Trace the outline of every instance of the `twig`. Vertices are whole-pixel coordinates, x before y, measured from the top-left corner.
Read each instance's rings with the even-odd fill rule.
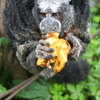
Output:
[[[19,89],[20,88],[25,84],[34,78],[34,77],[39,76],[39,74],[35,76],[33,76],[31,77],[26,80],[18,85],[12,88],[5,93],[0,96],[0,100],[1,99],[5,97],[14,91]]]
[[[27,82],[31,79],[30,78],[26,80],[20,84],[12,88],[5,93],[0,96],[0,100],[1,99],[6,96],[13,92],[14,91],[18,89],[22,86]]]
[[[4,100],[10,100],[15,96],[21,91],[28,86],[39,77],[39,73],[38,75],[36,75],[32,77],[31,76],[31,80],[25,84],[19,89],[12,94]]]
[[[99,35],[100,33],[100,28],[96,33],[92,35],[92,39]]]

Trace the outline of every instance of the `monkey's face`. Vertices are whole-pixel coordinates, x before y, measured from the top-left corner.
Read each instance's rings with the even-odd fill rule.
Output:
[[[70,15],[71,17],[70,13],[70,9],[69,4],[70,0],[37,0],[37,4],[36,8],[34,9],[33,7],[33,12],[35,12],[37,7],[37,12],[38,12],[37,17],[35,16],[37,15],[33,15],[37,18],[37,20],[41,34],[43,34],[55,32],[55,31],[60,33],[61,32],[63,28],[63,25],[65,25],[65,20],[67,19],[66,17],[66,13],[69,15],[67,16],[70,23],[69,17],[70,18],[71,18]],[[67,26],[64,26],[65,27]]]
[[[39,3],[40,13],[40,17],[41,21],[39,25],[40,29],[42,34],[51,33],[56,31],[60,33],[61,29],[61,20],[60,22],[61,18],[61,15],[62,17],[60,10],[61,12],[60,7],[60,3],[58,2],[50,2],[44,1],[46,2],[41,2]]]

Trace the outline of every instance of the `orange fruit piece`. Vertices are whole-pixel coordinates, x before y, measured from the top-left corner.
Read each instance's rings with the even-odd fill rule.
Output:
[[[51,34],[48,33],[46,34],[48,37],[45,41],[50,43],[50,48],[53,48],[54,50],[54,52],[50,54],[53,54],[53,58],[49,60],[45,60],[45,59],[38,58],[37,63],[38,66],[41,66],[51,68],[51,67],[50,63],[54,63],[54,72],[55,74],[61,71],[64,67],[67,61],[68,56],[70,49],[71,51],[71,46],[70,45],[67,41],[63,39],[59,39],[58,36],[59,38],[59,33],[58,32],[54,32]]]

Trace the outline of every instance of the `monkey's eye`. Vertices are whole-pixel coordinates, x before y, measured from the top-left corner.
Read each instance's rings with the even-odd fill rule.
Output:
[[[52,16],[57,19],[59,19],[60,15],[59,17],[59,13],[52,13]]]
[[[40,13],[42,17],[46,17],[46,13]]]
[[[57,17],[58,15],[58,13],[53,13],[52,16]]]

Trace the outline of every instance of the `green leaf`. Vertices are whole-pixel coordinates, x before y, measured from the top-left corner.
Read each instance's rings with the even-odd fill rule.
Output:
[[[1,83],[0,85],[0,95],[6,92],[7,92],[7,90]]]
[[[73,93],[74,92],[76,92],[76,90],[75,86],[71,84],[67,84],[67,90]]]
[[[58,100],[66,100],[64,97],[64,96],[61,95]],[[67,100],[68,100],[68,99],[67,98]]]
[[[39,98],[46,99],[51,97],[51,96],[48,91],[48,88],[46,86],[42,85],[40,84],[42,83],[34,82],[33,83],[24,89],[19,93],[17,95],[18,97],[29,98]],[[20,79],[19,83],[18,80],[14,80],[15,85],[17,82],[17,84],[22,82],[21,81]]]
[[[69,100],[69,95],[67,93],[64,97],[64,100]]]
[[[98,2],[97,7],[100,8],[100,3],[99,4]]]
[[[78,99],[78,96],[77,91],[76,93],[72,93],[70,97],[70,99],[74,100]]]
[[[96,69],[93,74],[94,77],[100,78],[100,68],[97,68]],[[100,65],[98,66],[99,67],[100,67]],[[96,65],[96,67],[97,67],[97,66]]]
[[[59,100],[59,95],[54,95],[53,97],[52,95],[52,100]]]
[[[98,41],[94,39],[91,41],[91,46],[93,46],[92,48],[94,48],[94,46],[98,45],[99,42]],[[95,45],[93,46],[93,45]]]
[[[23,83],[23,80],[19,80],[15,79],[16,80],[13,80],[14,85],[17,85],[21,83],[22,81]]]
[[[100,47],[96,49],[96,53],[97,55],[100,54]]]
[[[100,62],[98,62],[95,66],[96,69],[99,70],[100,70]]]
[[[91,34],[95,34],[97,31],[95,28],[99,26],[96,24],[97,25],[93,24],[93,27],[90,28]],[[94,40],[93,38],[92,42]]]
[[[50,89],[50,93],[56,95],[54,94],[58,94],[58,92],[55,88],[51,88],[53,89]]]
[[[100,96],[100,90],[98,90],[97,93],[98,96]]]
[[[97,12],[99,10],[95,7],[93,7],[90,9],[91,13],[93,12]]]
[[[79,100],[85,100],[85,96],[81,93],[79,93]]]
[[[61,89],[62,91],[66,91],[66,89],[65,84],[61,84]]]
[[[10,43],[8,39],[4,37],[3,37],[1,38],[0,39],[0,45],[3,44],[7,44],[8,45]]]
[[[83,88],[83,85],[81,84],[77,84],[76,86],[77,92],[81,92]]]
[[[54,89],[56,89],[57,91],[61,91],[62,87],[61,84],[55,84],[53,85]]]
[[[88,77],[89,81],[95,82],[96,79],[92,76],[90,74]]]
[[[5,82],[9,76],[10,74],[8,71],[4,70],[3,72],[2,70],[2,75],[0,77],[0,84],[1,82],[4,86],[7,82]]]
[[[96,96],[96,100],[100,100],[100,96]]]
[[[89,88],[92,94],[92,95],[96,95],[97,88],[95,84],[90,84],[90,87]]]
[[[94,18],[93,16],[93,21],[97,23],[99,23],[100,21],[100,16],[95,16]]]

